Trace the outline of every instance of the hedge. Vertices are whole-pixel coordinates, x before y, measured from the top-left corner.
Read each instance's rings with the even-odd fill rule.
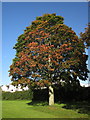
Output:
[[[2,100],[31,100],[33,98],[33,94],[31,90],[27,90],[29,91],[17,91],[12,93],[10,92],[2,92]]]

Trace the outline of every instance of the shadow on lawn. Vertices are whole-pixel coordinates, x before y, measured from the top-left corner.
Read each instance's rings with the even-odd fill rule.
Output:
[[[62,108],[68,109],[77,110],[79,112],[77,113],[86,114],[90,115],[90,103],[86,101],[81,102],[83,101],[79,102],[67,102],[63,104],[65,104]]]
[[[38,106],[48,106],[48,102],[38,101],[33,101],[28,103],[27,104],[27,105]]]
[[[90,115],[90,103],[86,101],[81,102],[83,101],[79,102],[66,102],[56,103],[59,105],[63,103],[64,105],[63,104],[62,108],[75,110],[79,113],[82,114],[86,114]],[[48,102],[40,101],[33,101],[28,103],[27,104],[27,105],[38,106],[48,106]]]

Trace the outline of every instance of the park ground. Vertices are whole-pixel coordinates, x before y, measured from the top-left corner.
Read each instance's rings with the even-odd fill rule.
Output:
[[[12,101],[8,100],[3,100],[2,103],[2,117],[5,118],[90,118],[90,113],[88,108],[90,108],[87,103],[77,103],[73,104],[69,103],[67,104],[63,103],[59,103],[52,106],[48,106],[46,102],[41,102],[33,103],[32,101],[26,100],[16,100]],[[86,110],[85,108],[86,106]]]

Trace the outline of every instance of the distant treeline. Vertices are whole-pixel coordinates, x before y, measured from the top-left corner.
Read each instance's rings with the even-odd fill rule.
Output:
[[[32,98],[32,93],[29,89],[28,91],[17,91],[12,93],[10,92],[2,92],[2,100],[31,100]]]

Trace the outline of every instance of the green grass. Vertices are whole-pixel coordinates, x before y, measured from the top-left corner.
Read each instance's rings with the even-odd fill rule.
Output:
[[[41,103],[37,104],[33,104],[33,106],[30,101],[25,101],[27,100],[18,101],[18,100],[16,101],[2,101],[2,117],[5,118],[88,118],[88,114],[80,113],[78,113],[78,109],[70,109],[64,108],[65,104],[56,104],[53,106],[49,106]]]

